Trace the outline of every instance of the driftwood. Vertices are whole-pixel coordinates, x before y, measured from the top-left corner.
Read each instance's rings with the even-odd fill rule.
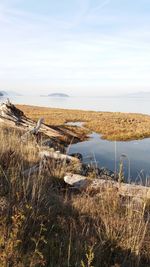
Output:
[[[40,118],[37,123],[26,117],[24,113],[13,105],[9,100],[8,98],[7,101],[5,103],[1,103],[0,106],[0,122],[7,125],[7,126],[11,126],[17,128],[19,128],[24,131],[24,133],[21,137],[21,140],[25,142],[30,135],[34,135],[37,136],[37,141],[38,139],[38,135],[39,133],[43,133],[48,137],[60,137],[60,134],[56,131],[50,127],[44,124],[44,118]]]
[[[25,135],[30,133],[35,134],[39,133],[37,132],[43,133],[48,137],[58,137],[56,138],[62,137],[62,136],[59,131],[55,130],[48,126],[43,123],[43,118],[39,119],[39,120],[37,123],[30,119],[26,117],[24,113],[9,101],[9,98],[5,103],[1,103],[0,106],[0,123],[4,123],[3,124],[8,126],[17,128],[21,130],[25,131],[25,133],[23,136],[24,139],[25,137]]]
[[[31,129],[21,136],[21,140],[23,141],[27,141],[26,140],[28,137],[29,136],[32,134],[35,135],[37,135],[41,127],[43,122],[44,122],[44,119],[42,118],[40,118],[37,123],[36,126],[32,127]]]
[[[45,163],[45,159],[50,159],[59,160],[63,162],[70,163],[78,163],[80,162],[79,159],[63,154],[62,154],[58,151],[54,152],[56,151],[47,151],[43,150],[45,151],[40,151],[39,154],[40,159],[39,163],[26,170],[22,172],[23,176],[27,177],[31,175],[39,172],[44,167]]]
[[[0,114],[1,118],[7,119],[12,121],[17,122],[21,120],[21,118],[25,117],[24,116],[23,112],[15,107],[9,100],[8,98],[7,101],[5,103],[1,103],[0,108]]]
[[[76,163],[80,162],[79,159],[76,158],[65,154],[61,154],[58,150],[58,152],[54,151],[49,151],[43,150],[45,151],[40,151],[39,154],[40,158],[44,158],[44,157],[52,159],[64,161],[68,162],[72,162]]]
[[[69,173],[65,175],[64,180],[66,183],[75,188],[81,190],[86,189],[84,190],[88,189],[94,193],[94,192],[97,193],[97,192],[104,191],[109,189],[113,189],[118,192],[118,194],[124,197],[129,197],[143,199],[150,199],[150,187],[146,187],[146,186],[132,184],[120,183],[115,181],[100,179],[87,179],[87,177],[75,174]]]
[[[131,184],[119,183],[115,181],[111,180],[99,179],[89,179],[85,176],[78,175],[69,173],[64,176],[64,181],[71,186],[78,189],[89,189],[96,193],[96,192],[101,190],[105,190],[109,188],[115,189],[121,196],[125,196],[143,198],[150,198],[150,188],[144,186]],[[48,126],[43,124],[43,117],[36,123],[30,119],[25,116],[23,112],[15,107],[8,99],[6,103],[0,104],[0,122],[5,123],[6,121],[7,126],[13,126],[18,127],[22,130],[28,131],[25,135],[31,133],[36,135],[39,131],[45,134],[50,137],[62,137],[62,134],[58,131],[55,130]],[[80,160],[74,157],[67,155],[59,153],[61,152],[43,150],[39,152],[39,163],[36,165],[23,172],[23,176],[30,176],[31,174],[39,172],[43,168],[44,164],[44,159],[53,159],[68,163],[80,163]],[[102,179],[102,175],[100,174],[100,175]]]
[[[40,118],[37,123],[35,127],[33,129],[32,128],[30,132],[33,134],[37,134],[39,130],[40,129],[43,122],[44,122],[44,118]]]

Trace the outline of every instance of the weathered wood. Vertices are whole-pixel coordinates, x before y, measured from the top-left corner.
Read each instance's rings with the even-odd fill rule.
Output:
[[[25,114],[8,100],[4,103],[1,103],[0,106],[0,123],[5,124],[3,125],[9,126],[25,131],[25,135],[26,135],[27,132],[27,136],[31,133],[35,134],[38,132],[44,133],[46,136],[51,137],[58,137],[56,138],[62,137],[62,135],[59,130],[55,130],[48,126],[43,123],[43,118],[39,119],[39,120],[37,123],[30,119],[25,116]],[[25,138],[26,137],[23,135],[24,137],[22,138]]]
[[[5,103],[1,103],[0,106],[0,115],[1,117],[15,122],[20,121],[23,116],[24,118],[24,113],[20,110],[15,107],[9,100],[8,98]]]
[[[121,196],[128,197],[135,197],[142,198],[142,199],[146,198],[150,199],[150,187],[143,186],[141,185],[129,184],[123,183],[119,183],[115,181],[110,180],[98,179],[87,179],[87,177],[75,174],[74,174],[69,173],[65,175],[64,180],[66,183],[80,190],[87,189],[87,188],[93,192],[93,194],[95,190],[95,193],[102,191],[107,190],[111,188],[118,192]]]
[[[53,151],[49,151],[45,150],[44,151],[40,151],[39,154],[40,158],[44,158],[45,157],[57,160],[65,161],[74,162],[80,162],[79,159],[76,158],[65,154],[61,154],[60,152]]]
[[[44,160],[45,158],[57,160],[61,160],[63,162],[69,162],[78,163],[80,162],[79,159],[63,154],[62,154],[58,151],[44,151],[46,150],[39,152],[39,156],[41,160],[40,161],[39,163],[24,171],[22,173],[24,177],[27,177],[33,174],[38,173],[41,169],[42,171],[42,169],[44,165]]]
[[[43,122],[44,122],[44,118],[40,118],[37,123],[35,127],[32,127],[34,128],[30,130],[30,133],[35,134],[37,134],[39,130],[40,129]]]
[[[41,127],[43,122],[44,122],[44,119],[42,118],[40,118],[37,123],[36,126],[35,126],[28,131],[24,134],[21,136],[21,140],[23,141],[27,141],[25,140],[32,134],[37,135]]]

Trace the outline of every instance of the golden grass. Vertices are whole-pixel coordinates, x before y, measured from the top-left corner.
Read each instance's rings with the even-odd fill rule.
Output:
[[[16,106],[21,109],[25,114],[31,118],[36,120],[40,117],[44,117],[46,123],[50,125],[60,126],[69,121],[85,121],[85,126],[91,130],[101,134],[103,139],[114,140],[120,140],[124,141],[128,140],[139,139],[150,137],[150,116],[148,115],[129,113],[107,112],[82,111],[78,110],[68,110],[64,109],[48,108],[31,106],[21,105]]]
[[[67,167],[59,163],[49,162],[45,169],[38,173],[29,177],[24,177],[21,172],[28,167],[36,163],[38,159],[38,149],[32,139],[26,143],[20,142],[20,133],[10,129],[0,128],[0,179],[1,183],[0,192],[0,254],[0,266],[24,267],[28,266],[33,267],[38,266],[57,267],[82,266],[95,267],[126,266],[130,267],[135,266],[150,266],[149,208],[146,208],[146,200],[137,205],[130,199],[126,200],[126,204],[114,190],[107,190],[95,195],[89,193],[75,194],[67,189],[62,179]],[[2,210],[2,203],[5,207]]]

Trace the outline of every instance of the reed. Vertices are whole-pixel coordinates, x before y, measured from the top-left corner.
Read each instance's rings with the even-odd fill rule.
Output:
[[[75,266],[93,267],[116,266],[150,266],[150,240],[149,229],[150,229],[149,216],[150,206],[146,198],[140,202],[136,202],[131,199],[123,199],[113,190],[107,189],[94,195],[89,192],[77,193],[71,192],[66,186],[62,178],[66,170],[67,166],[60,163],[49,162],[47,166],[38,173],[28,177],[22,176],[22,171],[36,163],[38,160],[38,149],[32,139],[25,143],[21,142],[21,132],[5,127],[0,127],[0,181],[1,181],[0,194],[0,267],[11,266],[17,267],[36,266],[58,267]]]

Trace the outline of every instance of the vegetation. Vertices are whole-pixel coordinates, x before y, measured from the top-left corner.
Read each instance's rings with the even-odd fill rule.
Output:
[[[40,116],[44,117],[46,123],[52,125],[58,126],[70,121],[81,121],[85,122],[84,126],[91,130],[101,134],[103,139],[114,140],[120,140],[124,141],[128,140],[139,139],[150,137],[150,116],[148,115],[130,113],[106,112],[83,111],[77,110],[70,110],[50,108],[43,108],[39,107],[22,105],[17,106],[28,116],[33,119],[39,119]]]
[[[150,266],[149,204],[146,199],[142,202],[135,203],[132,199],[121,199],[117,192],[112,190],[108,190],[94,194],[90,192],[75,193],[67,188],[62,179],[68,167],[61,163],[50,161],[36,174],[28,177],[23,176],[23,171],[29,167],[37,163],[38,157],[39,147],[35,145],[34,138],[25,143],[21,142],[20,131],[4,127],[0,129],[0,182],[1,180],[0,192],[0,266],[25,267],[29,266],[66,267],[81,267],[140,266]],[[34,111],[33,115],[40,116]],[[60,114],[59,121],[62,113],[57,110]],[[56,116],[55,112],[52,118]]]

